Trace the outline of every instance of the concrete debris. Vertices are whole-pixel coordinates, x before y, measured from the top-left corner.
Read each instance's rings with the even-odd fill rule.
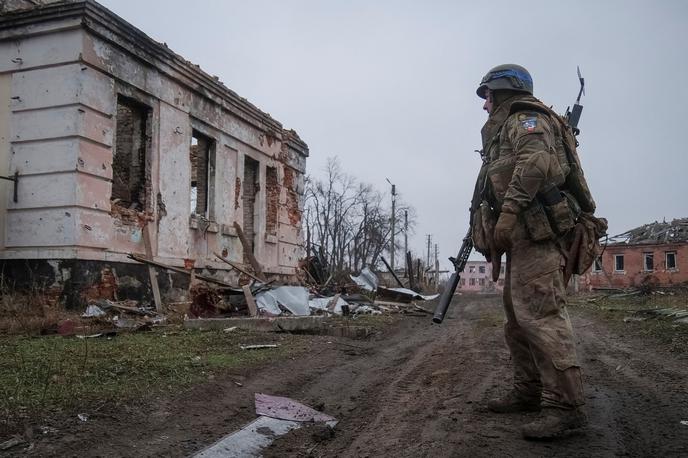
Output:
[[[26,441],[19,436],[15,436],[1,443],[0,444],[0,450],[4,450],[2,451],[8,450],[22,444],[26,443]]]
[[[280,345],[274,344],[260,344],[256,345],[240,345],[241,350],[250,350],[265,349],[269,349],[276,348]]]
[[[85,318],[96,317],[106,316],[106,312],[98,306],[94,304],[91,304],[87,306],[86,310],[83,315],[81,316]]]
[[[136,301],[130,300],[117,302],[105,299],[101,299],[90,302],[82,317],[90,319],[105,326],[108,325],[113,326],[118,329],[132,330],[133,331],[148,330],[153,326],[163,325],[167,319],[164,315],[159,314],[151,308],[140,307]],[[117,332],[109,330],[98,334],[83,336],[76,336],[80,338],[103,337],[113,337]]]
[[[358,307],[357,307],[355,311],[356,314],[365,314],[378,315],[382,314],[382,310],[379,309],[382,307],[374,308],[373,306],[367,305],[363,305]]]
[[[38,429],[40,429],[41,433],[45,435],[50,434],[54,434],[59,432],[60,431],[56,428],[48,426],[42,426]]]

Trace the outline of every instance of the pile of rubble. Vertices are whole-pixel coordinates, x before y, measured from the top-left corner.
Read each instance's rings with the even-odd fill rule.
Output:
[[[417,305],[417,301],[432,300],[439,295],[427,296],[405,287],[396,275],[391,272],[399,287],[392,288],[381,285],[378,276],[369,268],[364,268],[359,275],[333,281],[333,275],[325,276],[326,268],[315,258],[307,258],[301,263],[300,272],[302,280],[299,286],[277,284],[273,281],[268,281],[259,263],[253,257],[246,265],[234,263],[216,252],[216,257],[238,272],[241,285],[233,285],[212,277],[202,275],[191,265],[186,268],[171,266],[152,260],[149,255],[130,254],[129,258],[149,266],[151,286],[154,294],[154,300],[150,307],[142,307],[135,301],[118,302],[109,300],[97,300],[90,303],[82,317],[109,322],[117,329],[138,329],[162,324],[164,320],[155,269],[161,269],[189,275],[189,301],[184,304],[183,313],[186,319],[210,318],[265,317],[291,317],[374,314],[398,312],[410,314],[431,313]],[[175,309],[174,304],[167,304],[168,309]]]

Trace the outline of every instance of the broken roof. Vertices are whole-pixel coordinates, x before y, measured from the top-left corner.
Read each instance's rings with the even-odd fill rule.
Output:
[[[688,243],[688,218],[678,218],[668,223],[667,221],[650,223],[617,235],[610,238],[610,242],[617,244],[654,244],[677,243]]]

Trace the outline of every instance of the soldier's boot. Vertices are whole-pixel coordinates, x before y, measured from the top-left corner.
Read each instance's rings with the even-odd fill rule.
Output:
[[[540,396],[526,396],[515,390],[512,390],[505,395],[499,398],[488,400],[487,407],[490,411],[498,413],[529,412],[540,411]]]
[[[568,409],[545,407],[542,410],[538,418],[533,422],[523,425],[521,429],[522,434],[525,439],[552,439],[563,436],[567,433],[586,426],[588,422],[587,418],[584,412],[580,408]]]

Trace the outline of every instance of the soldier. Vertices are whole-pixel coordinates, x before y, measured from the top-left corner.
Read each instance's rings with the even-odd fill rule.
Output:
[[[565,283],[564,276],[566,231],[575,224],[575,203],[564,191],[569,166],[562,148],[562,124],[554,112],[533,96],[533,81],[528,71],[519,65],[501,65],[490,70],[481,82],[476,94],[485,100],[484,108],[490,116],[482,129],[483,165],[476,189],[482,201],[474,215],[472,232],[476,249],[492,260],[506,252],[506,273],[503,299],[506,317],[505,334],[514,367],[514,387],[505,397],[488,401],[488,410],[500,413],[527,411],[541,411],[538,419],[522,427],[523,437],[530,439],[552,438],[587,424],[587,418],[580,408],[584,403],[581,373],[576,354],[572,329],[566,309]],[[551,220],[558,218],[556,209],[565,209],[560,214],[573,221]]]

